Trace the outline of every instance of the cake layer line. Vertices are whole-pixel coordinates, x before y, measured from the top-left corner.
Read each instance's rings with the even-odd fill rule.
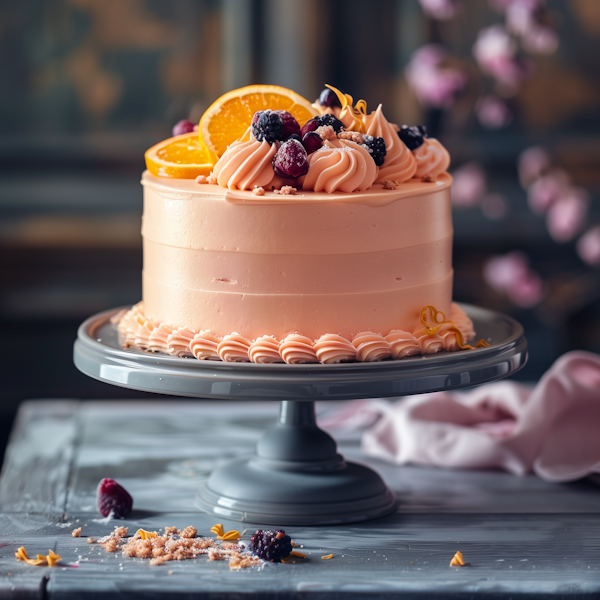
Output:
[[[143,276],[143,291],[145,314],[154,321],[175,324],[188,327],[195,331],[205,330],[237,332],[251,339],[258,337],[267,332],[281,339],[291,331],[300,331],[305,335],[314,339],[326,332],[337,333],[347,338],[361,331],[387,332],[394,329],[411,330],[417,321],[422,307],[431,304],[447,314],[450,309],[452,294],[452,271],[447,276],[436,281],[401,289],[378,292],[327,294],[248,294],[232,292],[201,291],[176,287]]]
[[[440,241],[391,251],[370,253],[341,255],[261,255],[242,253],[205,251],[167,246],[144,239],[144,271],[147,277],[169,285],[197,290],[235,292],[254,294],[320,294],[369,292],[401,289],[443,278],[451,272],[452,236]]]
[[[142,234],[145,239],[168,246],[214,251],[242,252],[251,254],[322,255],[382,252],[415,246],[446,239],[453,234],[449,186],[439,188],[433,187],[431,191],[418,196],[403,196],[385,205],[379,206],[341,201],[317,204],[311,202],[288,204],[233,204],[220,197],[199,193],[180,199],[164,196],[153,187],[145,186]]]

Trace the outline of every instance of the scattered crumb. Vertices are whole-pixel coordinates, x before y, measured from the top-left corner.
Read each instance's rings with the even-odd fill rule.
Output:
[[[332,554],[327,554],[329,555],[321,556],[321,559],[325,560],[329,560],[329,559],[333,558],[334,555]]]
[[[209,184],[216,184],[217,182],[217,177],[213,175],[212,171],[208,177],[206,182]]]
[[[88,537],[87,540],[86,540],[88,544],[93,544],[95,540],[94,539],[93,537]]]
[[[263,187],[254,187],[253,191],[252,189],[252,194],[256,196],[263,196],[265,193],[265,191]]]
[[[422,175],[421,180],[423,182],[435,182],[437,178],[430,174],[427,174],[423,176]]]
[[[209,560],[213,561],[217,561],[224,560],[226,555],[222,553],[217,550],[211,550],[208,552],[208,556]]]
[[[285,195],[289,195],[293,194],[297,192],[297,189],[293,187],[288,185],[289,186],[284,186],[279,189],[280,190],[275,189],[272,191],[277,194]]]
[[[165,535],[181,534],[180,530],[175,527],[165,527]]]
[[[466,563],[464,562],[462,553],[459,550],[454,556],[451,561],[449,566],[465,566]]]
[[[384,189],[388,189],[393,190],[400,184],[394,180],[385,180],[383,185]]]
[[[113,533],[116,537],[121,538],[127,537],[128,533],[128,528],[123,526],[119,527],[115,527],[115,529]]]
[[[364,136],[362,133],[353,131],[343,131],[337,134],[338,139],[342,139],[349,140],[358,144],[364,144]]]
[[[337,140],[337,134],[332,126],[328,125],[329,126],[321,126],[316,129],[316,133],[324,140]]]
[[[204,175],[200,175],[194,180],[199,184],[207,184],[208,182],[207,177]]]
[[[182,538],[186,538],[188,539],[195,538],[197,533],[197,529],[192,526],[187,526],[181,533]]]
[[[76,537],[76,538],[80,537],[82,529],[82,527],[81,527],[74,529],[72,532],[72,537]]]
[[[258,558],[255,558],[249,555],[244,555],[238,552],[236,552],[230,556],[229,562],[229,566],[231,570],[237,570],[257,565],[262,563],[262,560]]]
[[[173,575],[174,572],[173,571],[169,571],[168,573],[169,575]]]
[[[164,556],[157,557],[150,560],[150,566],[157,566],[166,562],[173,560],[173,555],[169,553],[167,554],[162,555]],[[172,570],[171,572],[168,574],[172,574]]]
[[[110,536],[108,540],[102,544],[107,552],[115,552],[118,550],[120,538],[119,538],[115,536]]]

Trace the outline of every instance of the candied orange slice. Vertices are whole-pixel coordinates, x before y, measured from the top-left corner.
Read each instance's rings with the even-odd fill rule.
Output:
[[[287,111],[293,115],[301,126],[310,119],[318,115],[317,111],[312,107],[310,102],[290,89],[277,86],[265,85],[253,85],[231,91],[217,99],[207,110],[201,118],[199,128],[201,140],[213,162],[217,160],[231,143],[242,137],[250,125],[252,117],[255,112],[266,109]]]
[[[154,176],[174,178],[193,179],[200,175],[207,175],[211,172],[213,165],[204,147],[201,143],[197,131],[169,138],[150,148],[145,154],[146,167]]]

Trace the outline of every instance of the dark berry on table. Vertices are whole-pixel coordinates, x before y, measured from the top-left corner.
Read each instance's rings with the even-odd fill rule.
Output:
[[[108,478],[104,478],[100,482],[97,489],[97,506],[100,513],[103,517],[107,517],[112,513],[115,518],[124,518],[131,511],[133,504],[133,500],[129,493],[120,485],[112,479]]]
[[[343,123],[332,114],[325,114],[318,117],[320,126],[332,126],[336,133],[340,133],[340,132],[344,127]]]
[[[317,150],[323,145],[323,141],[321,137],[317,133],[313,131],[314,132],[307,132],[302,139],[302,143],[307,153],[307,154],[311,154]]]
[[[258,530],[252,537],[250,543],[250,548],[254,554],[265,561],[274,562],[279,562],[290,555],[293,549],[290,536],[286,535],[284,530],[277,530],[273,531],[269,530]]]
[[[368,150],[377,166],[382,166],[386,155],[386,148],[384,139],[381,137],[375,137],[368,135],[364,135],[364,140],[362,145]]]
[[[423,143],[423,134],[420,129],[421,126],[411,126],[403,125],[398,132],[398,135],[401,139],[411,151],[415,150],[420,147]]]
[[[305,123],[301,129],[301,134],[302,138],[309,132],[315,131],[321,124],[318,117],[314,117]]]
[[[173,136],[175,136],[193,132],[194,130],[194,123],[188,120],[184,119],[178,122],[173,128],[172,132]]]
[[[300,125],[294,117],[289,112],[282,110],[273,111],[281,117],[283,124],[283,130],[281,140],[287,140],[292,134],[300,135],[301,131]]]
[[[302,144],[296,140],[290,140],[283,143],[278,150],[273,159],[273,167],[276,174],[282,177],[289,178],[295,178],[306,174],[309,168],[307,152]]]
[[[296,134],[291,134],[287,139],[286,141],[292,140],[296,140],[297,141],[302,142],[302,139],[300,135]]]
[[[251,126],[252,133],[258,141],[266,141],[269,143],[273,143],[278,140],[282,140],[283,128],[283,121],[280,115],[273,111],[269,110],[259,111],[253,116]]]
[[[341,103],[336,94],[330,88],[325,88],[320,94],[318,102],[321,106],[332,108],[333,107],[341,107]]]

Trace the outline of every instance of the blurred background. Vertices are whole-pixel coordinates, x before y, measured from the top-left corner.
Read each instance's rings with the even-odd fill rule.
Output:
[[[93,381],[77,372],[72,363],[72,346],[79,323],[96,311],[137,302],[141,296],[141,176],[144,150],[170,135],[172,126],[183,117],[197,121],[212,101],[230,89],[253,83],[272,83],[292,88],[312,101],[327,82],[367,102],[371,111],[382,101],[387,118],[400,124],[425,123],[452,154],[455,237],[455,299],[511,313],[525,325],[531,359],[518,378],[535,381],[562,352],[577,348],[600,352],[600,5],[598,0],[174,0],[1,0],[0,5],[0,332],[0,445],[3,449],[18,402],[31,398],[140,398],[145,395]]]

